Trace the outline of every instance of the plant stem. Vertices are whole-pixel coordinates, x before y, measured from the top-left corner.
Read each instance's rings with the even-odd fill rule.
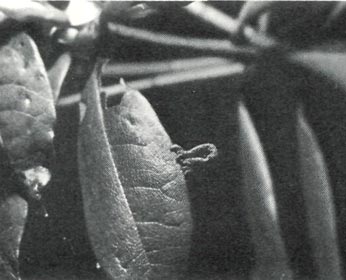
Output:
[[[72,57],[70,53],[69,52],[65,52],[57,59],[53,66],[49,69],[48,74],[48,75],[52,89],[55,102],[57,100],[60,94],[61,88],[65,79],[67,73],[68,73],[70,66],[72,62]]]
[[[213,25],[219,29],[233,35],[238,31],[238,21],[234,19],[230,16],[215,8],[202,2],[194,2],[184,8],[184,9],[191,14],[203,20],[204,21]]]
[[[106,94],[108,96],[112,96],[123,93],[126,89],[128,87],[138,90],[143,90],[152,88],[156,87],[160,87],[188,82],[200,81],[204,80],[213,79],[240,74],[244,71],[245,67],[242,63],[234,63],[231,65],[223,65],[211,67],[206,67],[199,69],[195,69],[188,71],[173,73],[164,74],[144,79],[133,81],[127,83],[127,87],[121,84],[117,84],[112,86],[105,87],[102,89]],[[58,102],[58,106],[63,106],[72,105],[80,101],[80,94],[74,94],[69,96],[61,98]]]
[[[229,40],[211,39],[192,38],[184,37],[163,33],[159,33],[137,28],[129,27],[124,25],[113,23],[108,23],[108,28],[111,33],[117,35],[144,41],[168,46],[177,47],[182,47],[205,51],[210,51],[219,53],[244,54],[250,55],[254,55],[256,51],[255,48],[245,47],[239,47],[232,44]]]
[[[103,77],[127,76],[144,75],[163,73],[172,72],[183,71],[195,68],[209,66],[226,65],[230,65],[230,60],[224,58],[218,57],[201,57],[197,58],[191,58],[174,60],[154,62],[132,63],[118,63],[114,62],[106,65],[103,71]]]
[[[127,85],[131,88],[140,90],[176,84],[182,83],[222,77],[241,73],[244,69],[243,65],[239,63],[239,64],[217,66],[194,70],[174,73],[165,74],[150,78],[131,82]],[[116,85],[114,86],[103,87],[103,91],[108,95],[115,95],[124,92],[124,85]]]
[[[195,2],[184,8],[190,13],[204,21],[213,25],[219,29],[228,33],[233,36],[236,36],[242,30],[247,40],[255,45],[263,47],[271,47],[279,44],[274,39],[267,35],[262,32],[257,31],[250,26],[246,26],[242,27],[241,21],[234,19],[230,16],[215,8],[202,2]]]

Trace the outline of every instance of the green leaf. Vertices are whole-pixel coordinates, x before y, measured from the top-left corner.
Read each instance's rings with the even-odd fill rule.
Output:
[[[44,64],[34,41],[27,34],[23,33],[14,34],[12,33],[10,38],[4,36],[1,41],[0,50],[0,84],[16,84],[24,87],[39,94],[44,98],[48,99],[52,99],[52,91],[47,76]]]
[[[312,51],[300,51],[290,55],[290,60],[298,64],[315,72],[316,73],[320,74],[334,82],[345,90],[346,90],[346,67],[345,69],[346,61],[346,53],[342,52]]]
[[[52,92],[44,65],[36,46],[33,40],[27,35],[23,33],[19,33],[4,41],[0,48],[0,124],[1,146],[8,156],[9,162],[16,172],[24,176],[23,181],[25,185],[29,188],[29,192],[35,196],[39,197],[39,189],[47,184],[50,178],[50,174],[47,168],[52,158],[53,150],[53,126],[56,116]]]
[[[2,191],[0,199],[0,273],[0,278],[4,280],[19,280],[19,266],[18,262],[20,242],[21,242],[27,214],[27,202],[19,196],[15,194],[6,195]]]
[[[84,92],[86,99],[86,110],[80,127],[78,148],[80,173],[83,195],[84,208],[88,231],[94,251],[100,264],[112,279],[178,279],[187,269],[189,256],[192,225],[188,195],[184,177],[174,153],[170,151],[172,143],[148,101],[138,92],[129,89],[120,99],[118,105],[108,108],[101,102],[96,72],[94,72],[88,82]]]
[[[298,108],[298,116],[297,135],[298,141],[301,176],[301,182],[305,204],[310,239],[312,243],[313,257],[315,263],[317,267],[317,279],[343,279],[338,244],[335,213],[334,206],[334,202],[327,169],[323,155],[320,149],[315,135],[304,115],[302,108]]]
[[[272,179],[264,151],[254,125],[247,109],[243,103],[239,103],[238,111],[239,125],[239,134],[241,162],[244,184],[244,193],[247,205],[246,206],[248,213],[248,219],[252,232],[252,237],[255,248],[256,262],[256,266],[252,274],[253,279],[291,279],[293,277],[288,265],[288,260],[285,249],[285,245],[281,236],[276,203]]]
[[[28,35],[21,33],[6,39],[4,37],[0,49],[0,135],[1,153],[7,157],[8,162],[2,156],[1,167],[9,165],[15,172],[20,174],[19,178],[26,188],[24,192],[26,197],[40,199],[40,189],[49,183],[50,173],[46,167],[51,159],[52,152],[53,126],[55,119],[55,111],[53,97],[44,66],[35,44]],[[6,177],[11,175],[2,173],[2,191],[0,197],[0,273],[1,279],[19,279],[18,262],[19,247],[24,228],[27,212],[27,202],[16,194],[24,195],[22,191],[16,187],[17,183]]]

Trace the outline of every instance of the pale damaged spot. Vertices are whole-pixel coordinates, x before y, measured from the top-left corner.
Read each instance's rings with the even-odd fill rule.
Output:
[[[25,98],[23,102],[23,104],[25,108],[29,108],[31,103],[31,99],[29,98]]]
[[[53,130],[50,130],[47,134],[49,139],[53,140],[55,135]]]
[[[47,168],[40,166],[32,168],[31,168],[21,172],[24,177],[23,181],[24,185],[28,187],[28,192],[30,196],[36,199],[40,199],[41,197],[40,190],[48,184],[51,178],[51,174],[49,170]]]

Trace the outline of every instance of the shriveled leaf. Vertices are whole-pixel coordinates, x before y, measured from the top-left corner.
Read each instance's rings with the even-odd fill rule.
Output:
[[[323,155],[320,149],[315,135],[304,115],[302,108],[299,108],[298,113],[297,135],[299,148],[301,177],[301,182],[304,196],[308,225],[310,239],[312,243],[313,257],[317,270],[317,275],[316,279],[343,279],[338,245],[336,223],[334,206],[334,202],[327,169]]]
[[[42,187],[47,184],[50,178],[50,173],[46,167],[51,159],[53,149],[52,145],[53,135],[53,125],[56,117],[52,92],[44,66],[35,44],[29,36],[23,33],[20,33],[3,42],[0,48],[0,125],[1,145],[7,154],[10,163],[16,172],[22,174],[24,183],[29,187],[29,193],[38,193],[38,188]]]
[[[27,202],[19,196],[14,194],[8,195],[1,194],[0,201],[0,274],[0,278],[4,280],[19,280],[19,267],[18,262],[19,252],[19,248],[25,224],[27,213]]]
[[[252,233],[252,237],[255,248],[256,262],[256,266],[252,274],[252,279],[293,279],[292,273],[289,268],[289,263],[285,249],[285,245],[281,236],[276,203],[272,180],[269,168],[260,140],[248,111],[243,103],[239,103],[238,111],[239,125],[239,134],[241,162],[244,182],[244,193],[247,204],[248,218]]]
[[[82,183],[85,215],[90,239],[100,264],[112,279],[177,279],[182,276],[188,265],[192,224],[187,191],[184,177],[175,159],[175,154],[170,151],[171,141],[148,102],[139,92],[130,90],[121,97],[117,106],[109,108],[101,104],[96,73],[94,71],[83,93],[87,98],[87,108],[80,129],[78,150],[80,174]]]
[[[307,68],[328,78],[344,89],[346,89],[346,66],[346,52],[334,52],[312,51],[300,51],[302,52],[297,52],[291,55],[290,59],[298,64],[303,66]]]
[[[203,172],[205,168],[207,163],[211,163],[218,155],[217,148],[212,144],[208,143],[206,144],[202,144],[195,147],[187,151],[183,150],[181,146],[175,144],[171,147],[171,151],[175,152],[177,155],[176,162],[180,165],[184,175],[190,175],[191,173],[196,176],[198,172]]]

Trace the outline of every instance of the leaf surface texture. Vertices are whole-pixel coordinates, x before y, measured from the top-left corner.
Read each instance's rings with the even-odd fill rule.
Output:
[[[175,153],[170,151],[172,143],[148,101],[138,92],[130,90],[123,95],[118,105],[110,108],[101,105],[96,72],[90,79],[84,91],[87,107],[80,129],[79,150],[79,158],[81,181],[83,188],[84,207],[89,235],[96,255],[101,265],[113,279],[178,279],[184,272],[188,264],[190,240],[192,225],[187,189],[183,174],[175,159]]]

